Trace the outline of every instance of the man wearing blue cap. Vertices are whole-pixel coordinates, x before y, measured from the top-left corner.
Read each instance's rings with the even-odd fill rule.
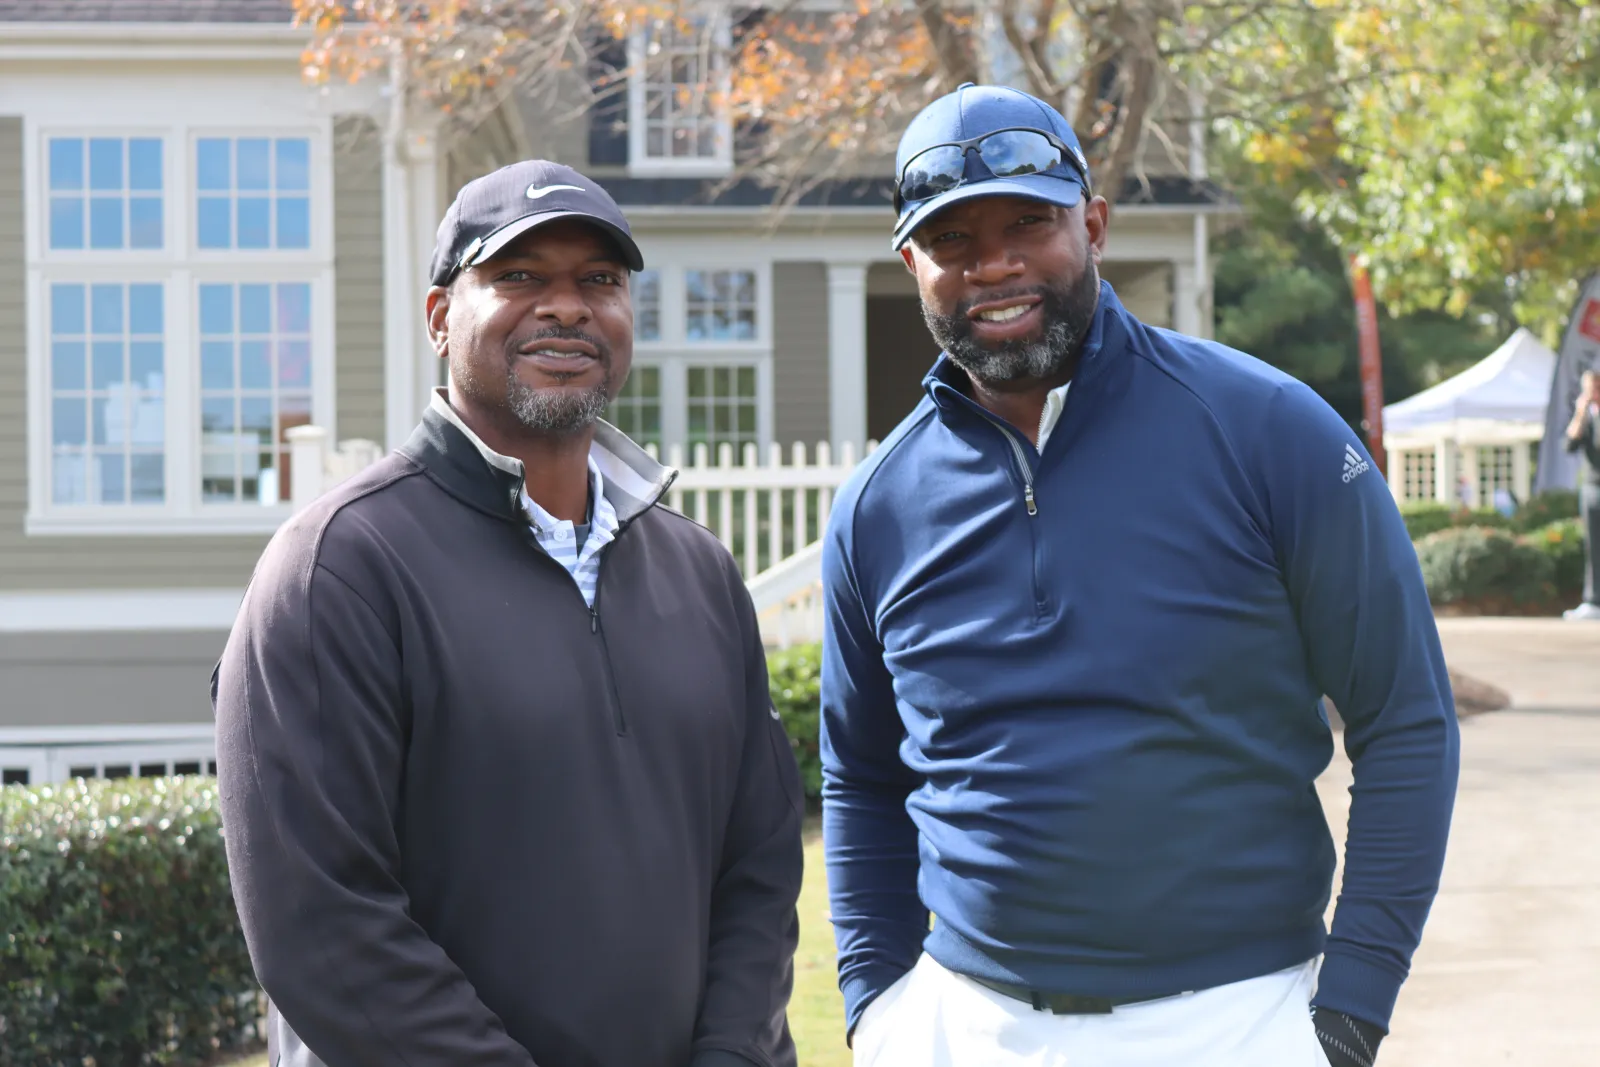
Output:
[[[825,540],[826,633],[822,685],[825,843],[840,973],[857,1065],[1115,1067],[1371,1067],[1439,883],[1458,770],[1458,735],[1448,677],[1416,557],[1387,487],[1347,425],[1306,386],[1245,354],[1139,323],[1097,275],[1109,221],[1073,132],[1056,109],[1019,91],[967,84],[926,108],[898,146],[895,246],[917,280],[928,326],[945,351],[925,379],[926,397],[840,491]],[[1342,890],[1330,931],[1323,926],[1337,857],[1314,784],[1333,754],[1324,693],[1338,706],[1355,775]]]

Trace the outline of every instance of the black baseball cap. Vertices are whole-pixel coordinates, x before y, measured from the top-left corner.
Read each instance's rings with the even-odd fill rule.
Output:
[[[463,185],[440,224],[430,268],[431,285],[447,285],[460,270],[485,262],[518,237],[532,229],[564,219],[577,219],[594,224],[617,243],[631,271],[643,270],[643,259],[621,209],[602,187],[570,167],[543,160],[531,160],[512,164]]]

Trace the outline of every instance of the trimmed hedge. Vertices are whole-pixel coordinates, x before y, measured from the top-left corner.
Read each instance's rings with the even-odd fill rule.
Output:
[[[796,757],[808,801],[815,803],[821,796],[820,729],[820,679],[821,645],[811,644],[772,653],[768,655],[769,688],[774,707],[778,711]]]
[[[0,1067],[190,1067],[255,1045],[262,1004],[231,897],[214,778],[90,780],[43,787],[10,786],[0,790],[0,940]]]
[[[1547,555],[1519,542],[1505,531],[1474,526],[1441,530],[1424,537],[1415,544],[1431,603],[1436,605],[1491,604],[1500,610],[1525,609],[1553,597],[1553,567]]]
[[[1411,539],[1415,541],[1441,530],[1471,526],[1491,528],[1510,528],[1513,521],[1492,508],[1466,509],[1430,501],[1426,502],[1408,502],[1402,505],[1400,510]]]
[[[1400,510],[1409,534],[1414,541],[1444,529],[1472,526],[1511,530],[1520,534],[1540,530],[1559,520],[1572,519],[1579,517],[1579,503],[1577,493],[1570,491],[1549,491],[1536,495],[1519,506],[1512,516],[1508,517],[1491,508],[1469,509],[1432,501],[1414,501],[1401,504]]]

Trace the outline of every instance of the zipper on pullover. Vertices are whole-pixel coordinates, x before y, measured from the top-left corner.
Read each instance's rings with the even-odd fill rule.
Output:
[[[598,609],[601,583],[604,572],[604,559],[612,546],[626,528],[628,524],[620,524],[611,542],[599,549],[600,567],[597,576],[594,604],[585,604],[589,613],[591,634],[599,639],[604,662],[611,715],[616,735],[627,736],[627,726],[616,684],[614,670],[608,645],[601,627],[601,621]],[[527,529],[527,536],[537,555],[562,572],[568,579],[574,592],[582,599],[582,591],[574,576],[548,554],[531,531]]]
[[[1023,502],[1030,520],[1038,515],[1035,492],[1033,468],[1016,433],[1012,429],[973,401],[972,406],[979,411],[1003,437],[1010,446],[1015,465],[1023,481]],[[1036,618],[1042,618],[1047,614],[1048,606],[1041,579],[1041,548],[1039,531],[1036,524],[1031,521],[1027,524],[1031,546],[1032,585]]]
[[[598,637],[605,666],[608,694],[610,700],[615,731],[618,736],[627,736],[627,726],[615,678],[614,668],[598,610],[601,579],[597,576],[594,604],[590,606],[591,626],[591,633]],[[605,574],[603,564],[608,545],[600,549],[601,561],[601,575]]]
[[[1023,501],[1028,515],[1032,517],[1037,515],[1033,471],[1022,444],[1013,431],[979,405],[974,404],[987,420],[999,431],[1011,448],[1015,464],[1024,484],[1024,496]]]

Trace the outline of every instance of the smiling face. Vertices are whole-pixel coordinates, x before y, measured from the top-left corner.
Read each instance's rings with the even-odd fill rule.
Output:
[[[631,367],[633,322],[628,269],[619,250],[600,230],[583,222],[562,220],[527,232],[492,259],[462,272],[447,288],[433,287],[427,298],[428,325],[437,352],[450,360],[453,398],[470,424],[494,426],[500,433],[566,437],[589,429],[621,388]]]
[[[1105,241],[1107,206],[1100,197],[1071,209],[1013,196],[970,199],[940,212],[919,228],[901,255],[917,279],[925,318],[931,333],[953,361],[979,383],[998,388],[1028,387],[1067,379],[1097,307],[1099,284],[1097,268]]]

